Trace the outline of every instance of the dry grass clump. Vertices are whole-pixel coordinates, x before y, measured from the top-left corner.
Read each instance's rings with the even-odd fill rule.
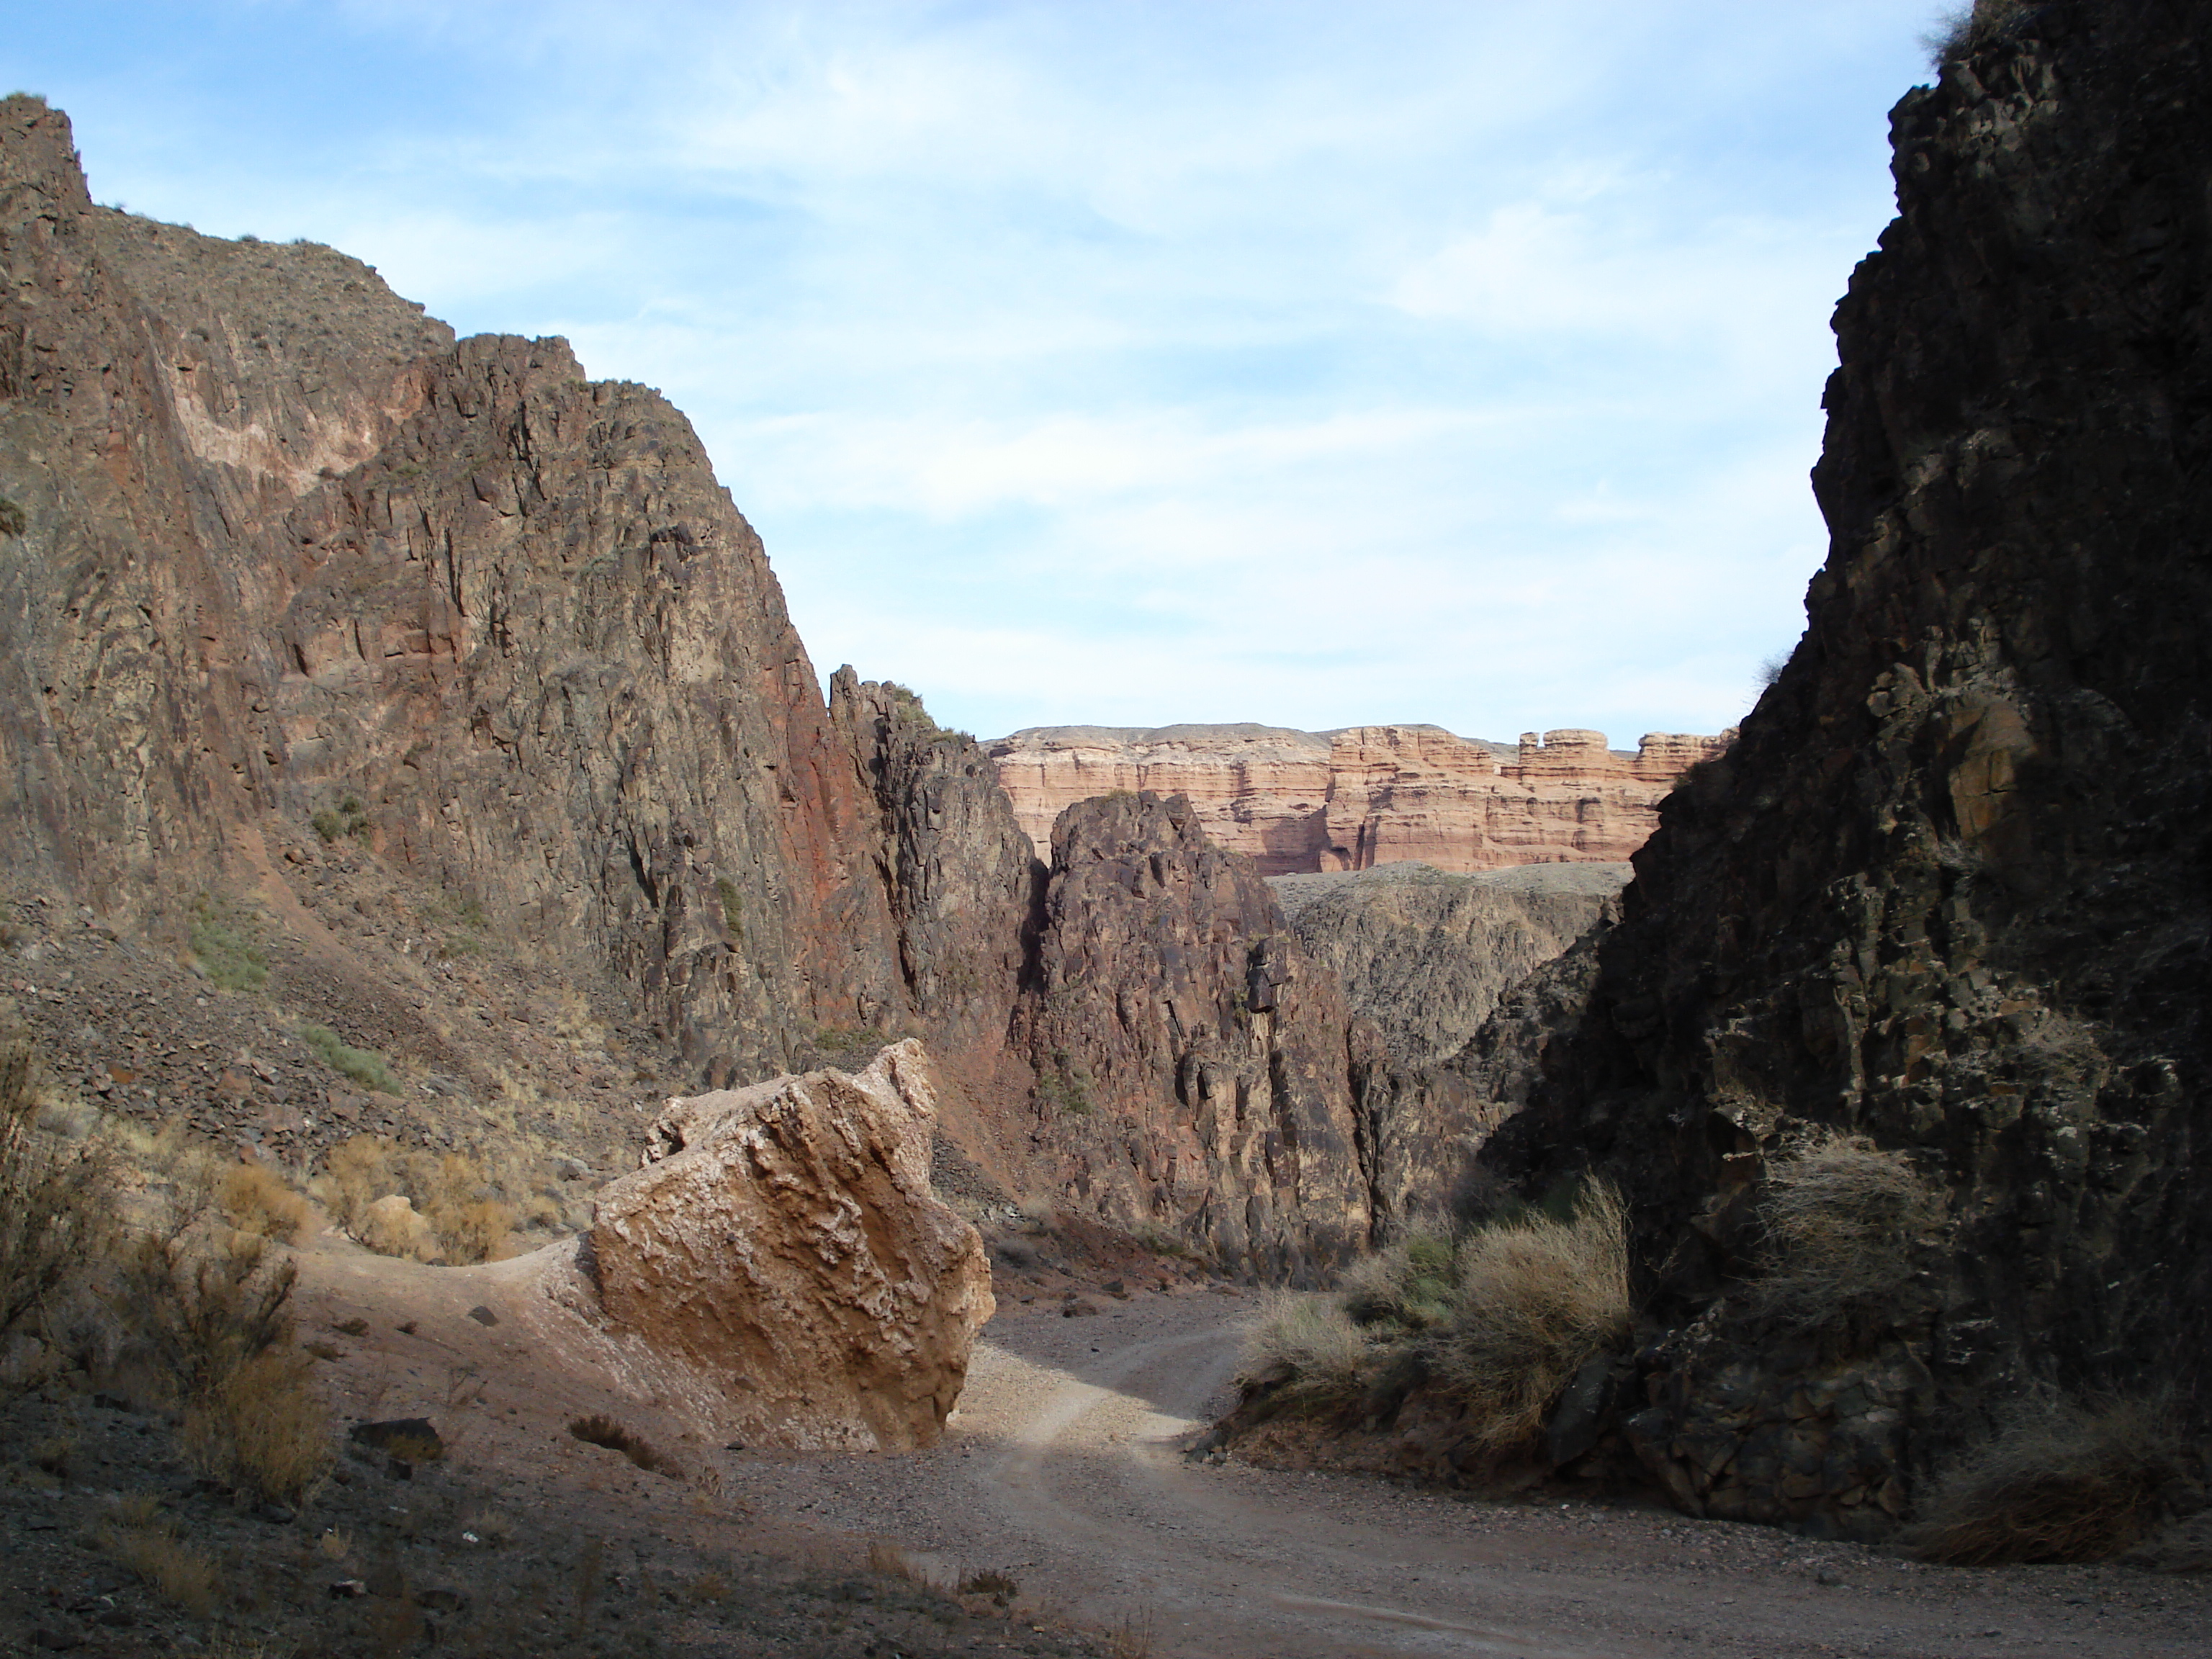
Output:
[[[1923,1519],[1907,1530],[1905,1541],[1923,1559],[1964,1565],[2096,1560],[2117,1554],[2143,1537],[2170,1513],[2172,1497],[2190,1480],[2186,1452],[2165,1412],[2141,1401],[2114,1401],[2094,1409],[2068,1401],[2046,1397],[2017,1407],[1989,1443],[1948,1470],[1940,1480]]]
[[[380,1137],[353,1136],[330,1150],[313,1189],[340,1226],[371,1250],[428,1262],[469,1264],[499,1259],[509,1251],[515,1216],[477,1159],[465,1154],[407,1154]]]
[[[1343,1404],[1361,1393],[1369,1343],[1339,1299],[1288,1291],[1272,1292],[1244,1341],[1243,1373],[1252,1383],[1279,1386],[1288,1401],[1315,1407]]]
[[[222,1176],[217,1199],[225,1218],[233,1228],[249,1235],[289,1243],[295,1240],[307,1224],[311,1212],[308,1202],[275,1172],[264,1164],[243,1163],[228,1167]]]
[[[1770,1168],[1760,1215],[1771,1261],[1767,1273],[1753,1287],[1749,1301],[1753,1312],[1795,1331],[1845,1330],[1870,1320],[1878,1322],[1912,1278],[1915,1241],[1942,1219],[1942,1199],[1901,1152],[1880,1150],[1864,1137],[1830,1135],[1806,1142]]]
[[[160,1596],[199,1618],[214,1612],[218,1580],[215,1560],[179,1540],[174,1524],[161,1515],[157,1499],[145,1493],[119,1498],[110,1515],[93,1533],[95,1545],[137,1576]]]
[[[294,1351],[261,1352],[218,1380],[186,1407],[180,1439],[187,1457],[203,1474],[234,1491],[296,1504],[322,1483],[333,1463],[330,1414],[307,1383],[307,1360]]]
[[[1450,1237],[1421,1232],[1359,1261],[1345,1276],[1341,1288],[1345,1310],[1360,1326],[1393,1324],[1412,1332],[1443,1326],[1451,1318],[1458,1289],[1455,1244]]]
[[[0,1037],[0,1338],[23,1329],[39,1334],[58,1295],[111,1248],[116,1224],[112,1193],[112,1158],[102,1141],[67,1146],[40,1127],[41,1069],[31,1042],[21,1036]]]
[[[1536,1212],[1482,1228],[1463,1238],[1455,1255],[1456,1285],[1453,1317],[1436,1341],[1432,1364],[1438,1376],[1468,1405],[1472,1439],[1493,1454],[1510,1449],[1535,1437],[1549,1407],[1584,1362],[1626,1340],[1632,1322],[1625,1207],[1616,1190],[1601,1182],[1587,1187],[1565,1221]]]
[[[603,1413],[573,1419],[568,1429],[573,1437],[585,1443],[622,1452],[638,1468],[681,1481],[685,1477],[681,1465],[644,1437]]]

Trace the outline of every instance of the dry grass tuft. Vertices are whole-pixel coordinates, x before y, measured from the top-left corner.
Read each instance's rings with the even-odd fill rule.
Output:
[[[871,1540],[868,1550],[868,1565],[870,1571],[880,1576],[903,1580],[926,1589],[935,1588],[925,1568],[908,1556],[898,1546],[882,1540]]]
[[[569,1425],[570,1435],[585,1443],[622,1452],[636,1467],[679,1481],[684,1479],[684,1470],[678,1462],[616,1420],[601,1413],[574,1419]]]
[[[201,1472],[234,1491],[297,1505],[321,1485],[334,1463],[330,1413],[307,1383],[307,1363],[295,1352],[269,1352],[254,1356],[216,1382],[186,1408],[180,1441],[186,1455]]]
[[[1914,1169],[1904,1152],[1878,1149],[1863,1136],[1827,1136],[1807,1142],[1771,1166],[1760,1212],[1771,1266],[1750,1291],[1751,1311],[1795,1332],[1844,1331],[1881,1318],[1913,1278],[1913,1246],[1919,1236],[1942,1223],[1942,1197]]]
[[[197,1617],[208,1617],[215,1609],[218,1581],[216,1562],[210,1557],[179,1540],[168,1524],[155,1516],[134,1523],[118,1517],[101,1526],[94,1534],[97,1546],[141,1579],[159,1595]]]
[[[1923,1519],[1907,1530],[1904,1540],[1923,1559],[1963,1565],[2092,1561],[2118,1554],[2146,1535],[2171,1512],[2174,1495],[2190,1479],[2185,1450],[2165,1411],[2141,1401],[2117,1401],[2093,1410],[2063,1400],[2045,1399],[2018,1407],[1987,1444],[1948,1471],[1939,1482]]]
[[[1455,1245],[1449,1237],[1425,1233],[1415,1235],[1357,1262],[1346,1274],[1341,1288],[1346,1311],[1361,1326],[1395,1326],[1409,1332],[1443,1326],[1451,1317],[1458,1286]]]
[[[276,1173],[260,1164],[240,1164],[228,1167],[222,1176],[217,1200],[226,1218],[234,1228],[252,1236],[288,1243],[293,1242],[305,1227],[311,1213],[308,1203]]]
[[[1270,1292],[1244,1341],[1242,1372],[1249,1384],[1280,1386],[1287,1401],[1315,1409],[1342,1405],[1361,1393],[1369,1343],[1338,1299],[1288,1291]]]
[[[1436,1343],[1433,1362],[1437,1376],[1468,1404],[1472,1440],[1492,1454],[1504,1453],[1535,1438],[1552,1403],[1584,1362],[1626,1340],[1632,1324],[1625,1208],[1616,1191],[1598,1182],[1586,1188],[1565,1221],[1537,1213],[1480,1229],[1461,1242],[1455,1258],[1457,1284],[1454,1316]]]

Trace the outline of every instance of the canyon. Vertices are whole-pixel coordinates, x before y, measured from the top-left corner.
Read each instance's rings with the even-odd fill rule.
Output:
[[[1608,750],[1603,733],[1575,728],[1522,734],[1516,746],[1460,737],[1431,725],[1379,725],[1316,732],[1254,725],[1181,725],[1148,730],[1089,726],[1034,727],[984,744],[1031,842],[1046,848],[1056,815],[1074,801],[1118,791],[1186,796],[1214,842],[1249,858],[1263,875],[1355,870],[1413,861],[1456,874],[1538,863],[1625,860],[1652,833],[1657,803],[1690,768],[1724,752],[1733,735],[1645,734],[1634,754]]]
[[[0,774],[3,1014],[52,1057],[58,1120],[143,1139],[179,1132],[306,1186],[373,1144],[395,1170],[461,1164],[480,1197],[513,1206],[550,1287],[660,1352],[654,1374],[750,1378],[759,1400],[689,1421],[642,1383],[628,1407],[693,1441],[914,1448],[957,1437],[955,1402],[993,1307],[1100,1316],[1093,1297],[1328,1285],[1376,1249],[1603,1187],[1622,1197],[1632,1319],[1550,1402],[1539,1484],[1659,1496],[1688,1515],[1865,1543],[1893,1537],[1938,1475],[2023,1401],[2155,1398],[2189,1435],[2212,1413],[2212,1221],[2201,1201],[2212,936],[2212,727],[2202,639],[2212,441],[2212,214],[2203,194],[2212,6],[1984,5],[1893,118],[1899,216],[1843,299],[1816,494],[1832,533],[1800,646],[1736,732],[1646,737],[1632,756],[1580,729],[1492,744],[1429,726],[1037,728],[985,744],[939,726],[913,692],[846,667],[819,681],[762,548],[680,413],[647,387],[588,380],[563,341],[454,335],[332,249],[212,239],[93,204],[63,115],[30,97],[0,110]],[[1772,1201],[1809,1155],[1842,1148],[1911,1189],[1898,1273],[1826,1325],[1778,1313]],[[1465,1431],[1416,1365],[1324,1427],[1379,1468],[1479,1485]],[[383,1350],[418,1269],[331,1242],[319,1295],[377,1309]],[[1218,1332],[1176,1313],[1174,1339],[1229,1371]]]

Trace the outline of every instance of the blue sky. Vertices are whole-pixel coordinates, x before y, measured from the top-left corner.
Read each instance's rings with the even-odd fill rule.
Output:
[[[23,9],[0,38],[0,80],[69,110],[96,198],[216,234],[313,238],[352,252],[461,331],[568,335],[592,374],[658,386],[692,417],[738,503],[763,534],[814,662],[910,684],[940,720],[988,736],[1034,724],[1248,720],[1309,727],[1419,720],[1494,738],[1541,726],[1716,731],[1749,706],[1761,659],[1794,643],[1826,538],[1809,495],[1833,304],[1891,213],[1886,110],[1926,72],[1924,0],[1734,3],[1166,3],[644,4],[362,0],[71,4]]]

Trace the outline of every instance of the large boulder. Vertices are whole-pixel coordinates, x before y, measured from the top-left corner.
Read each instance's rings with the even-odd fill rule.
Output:
[[[643,1169],[603,1190],[589,1240],[602,1310],[617,1327],[720,1382],[738,1422],[763,1440],[901,1449],[933,1443],[959,1395],[975,1334],[995,1311],[986,1254],[977,1231],[932,1194],[929,1173],[935,1102],[927,1055],[918,1041],[887,1047],[859,1074],[827,1070],[672,1101],[652,1125]]]

